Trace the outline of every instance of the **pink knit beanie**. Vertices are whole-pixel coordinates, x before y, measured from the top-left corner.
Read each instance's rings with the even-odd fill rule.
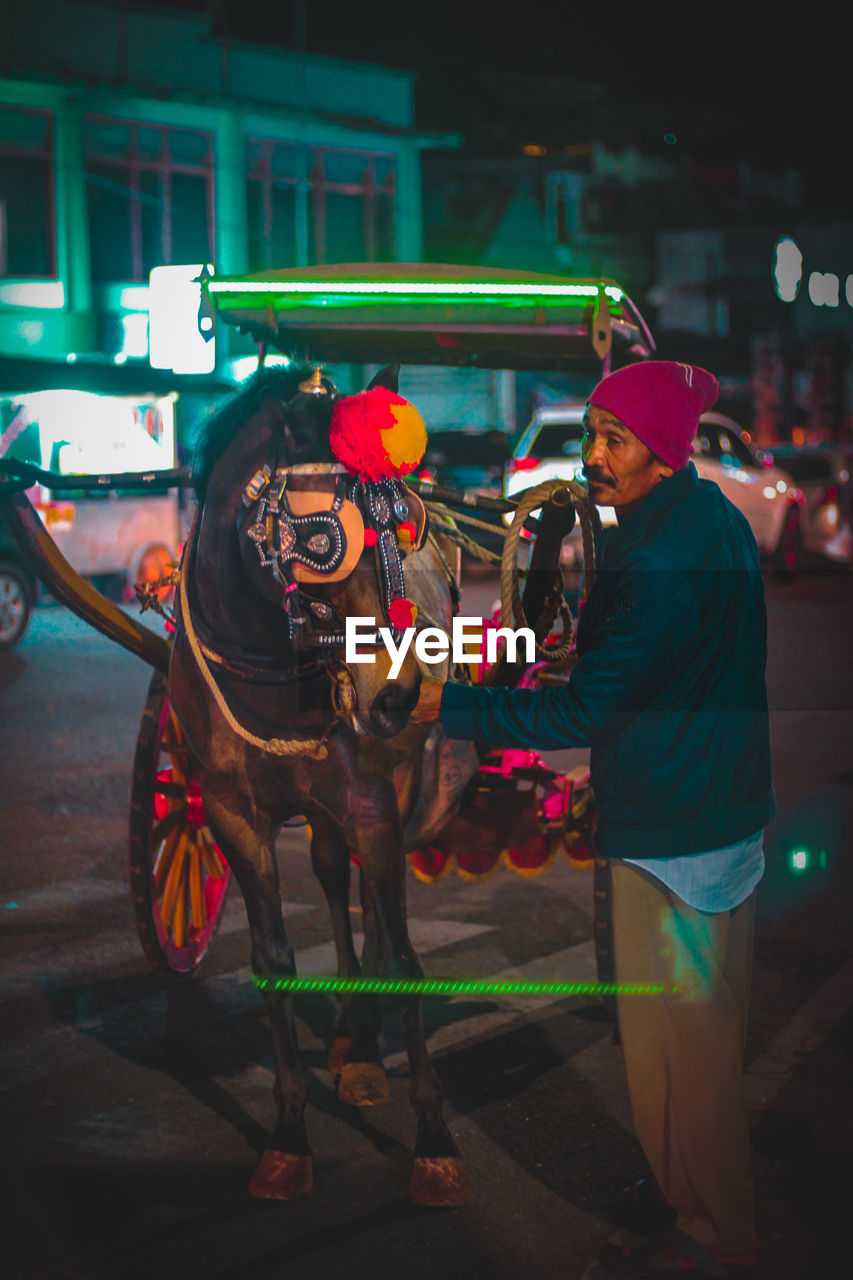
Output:
[[[702,367],[668,361],[651,361],[626,366],[605,377],[589,397],[588,403],[606,410],[617,418],[660,459],[674,470],[682,468],[689,461],[700,415],[712,407],[718,397],[719,387],[716,378]]]

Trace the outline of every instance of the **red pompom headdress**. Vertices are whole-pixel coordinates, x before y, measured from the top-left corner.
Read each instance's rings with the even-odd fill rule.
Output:
[[[330,445],[334,456],[362,481],[373,482],[388,478],[402,478],[413,470],[423,457],[427,442],[426,428],[420,415],[411,403],[386,387],[376,386],[354,395],[341,398],[334,406],[330,426]]]

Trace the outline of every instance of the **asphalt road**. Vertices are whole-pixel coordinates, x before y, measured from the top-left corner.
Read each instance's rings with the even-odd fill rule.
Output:
[[[448,1212],[413,1207],[404,1194],[414,1127],[400,1038],[387,1022],[384,1049],[392,1085],[389,1104],[358,1113],[338,1102],[323,1060],[332,1011],[324,997],[301,997],[296,1008],[311,1081],[309,1127],[315,1154],[315,1196],[287,1207],[252,1201],[245,1189],[273,1116],[270,1044],[258,997],[248,979],[248,930],[236,891],[203,970],[185,987],[167,988],[150,974],[135,936],[125,871],[127,810],[133,752],[149,671],[55,605],[38,609],[22,646],[0,660],[0,1271],[11,1280],[110,1280],[127,1277],[310,1278],[404,1275],[414,1280],[550,1280],[583,1277],[604,1242],[617,1237],[609,1212],[618,1190],[643,1171],[610,1025],[596,1000],[427,1000],[425,1016],[450,1115],[476,1194],[471,1206]],[[779,810],[767,837],[768,873],[761,887],[752,1024],[747,1054],[764,1280],[835,1276],[831,1261],[844,1252],[852,1133],[853,973],[850,916],[853,899],[853,682],[849,659],[853,614],[852,577],[814,572],[792,586],[768,582],[774,774]],[[409,879],[410,928],[430,976],[592,978],[591,876],[560,861],[540,878],[522,879],[503,869],[476,884],[452,875],[433,887]],[[330,929],[308,861],[304,831],[285,832],[279,845],[288,929],[303,971],[331,968]],[[465,610],[474,613],[496,595],[495,581],[478,577],[465,587]],[[791,868],[793,850],[806,853],[805,869]],[[583,760],[583,753],[565,753],[561,766]]]

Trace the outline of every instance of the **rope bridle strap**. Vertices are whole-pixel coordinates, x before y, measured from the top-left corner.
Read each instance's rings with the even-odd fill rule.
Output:
[[[229,727],[239,737],[253,746],[272,755],[283,756],[305,756],[318,760],[325,760],[329,754],[324,737],[319,739],[305,738],[263,738],[246,729],[233,714],[205,658],[192,618],[186,583],[186,563],[190,548],[194,545],[197,522],[191,532],[184,551],[184,559],[179,578],[180,615],[194,660],[216,704]]]
[[[586,488],[574,480],[548,480],[519,494],[517,507],[504,542],[501,570],[501,626],[517,629],[529,626],[523,608],[518,584],[517,557],[522,528],[530,513],[550,500],[553,493],[568,490],[581,525],[585,587],[585,595],[591,590],[595,580],[595,544],[601,530],[600,518]],[[575,631],[574,624],[569,607],[562,603],[558,611],[564,622],[564,641],[556,646],[543,646],[537,640],[535,649],[538,659],[553,664],[564,662],[571,653]]]

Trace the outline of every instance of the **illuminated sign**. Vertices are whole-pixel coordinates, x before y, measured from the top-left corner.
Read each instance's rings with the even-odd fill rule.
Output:
[[[800,296],[804,273],[804,254],[792,236],[784,235],[776,240],[773,251],[772,276],[775,291],[780,300],[791,304]],[[805,290],[812,306],[838,308],[841,302],[841,279],[837,273],[814,270],[808,273]],[[853,308],[853,274],[847,274],[845,283],[844,292],[847,303]]]
[[[52,389],[11,396],[0,401],[0,420],[8,419],[8,425],[0,439],[0,452],[67,475],[97,474],[127,471],[168,470],[175,466],[174,396],[131,398],[107,396],[75,389]]]
[[[213,372],[215,365],[215,347],[211,326],[206,335],[199,330],[199,310],[201,298],[199,278],[204,266],[198,265],[163,266],[152,269],[149,279],[149,361],[152,367],[171,370],[178,374],[203,374]]]
[[[778,297],[783,301],[789,303],[794,301],[798,294],[802,278],[803,256],[795,241],[789,236],[782,236],[775,242],[773,260],[773,283]]]

